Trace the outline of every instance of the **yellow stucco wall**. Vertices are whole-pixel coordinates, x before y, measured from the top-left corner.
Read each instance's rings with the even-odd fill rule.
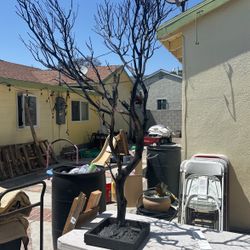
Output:
[[[35,129],[38,140],[44,140],[46,139],[51,142],[59,138],[63,138],[71,140],[74,144],[87,143],[92,132],[96,132],[100,128],[100,123],[98,118],[93,111],[89,110],[89,120],[81,122],[71,122],[71,100],[81,100],[78,95],[70,92],[70,98],[67,98],[67,110],[66,123],[62,125],[56,125],[56,113],[54,108],[56,96],[63,96],[66,100],[66,92],[59,93],[58,91],[51,95],[52,92],[48,90],[40,90],[17,87],[12,86],[10,88],[4,85],[0,85],[0,103],[1,101],[0,110],[0,145],[16,144],[21,143],[29,142],[33,141],[30,129],[30,127],[18,128],[17,119],[17,94],[21,92],[26,93],[27,90],[29,94],[37,97],[37,119],[38,123]],[[54,145],[54,150],[58,153],[63,146],[70,146],[66,143],[59,143]]]
[[[127,101],[129,105],[132,88],[133,86],[131,81],[127,74],[124,72],[122,72],[120,76],[120,81],[118,89],[119,96],[119,100],[122,101]],[[121,129],[122,129],[128,133],[129,131],[129,117],[125,115],[121,115],[119,112],[115,112],[115,130],[118,131]],[[112,76],[104,83],[106,83],[106,87],[109,92],[111,95],[112,96],[113,77]],[[121,110],[126,111],[119,101],[118,106],[118,110]],[[105,114],[105,118],[108,122],[109,121],[108,117]],[[101,128],[105,131],[106,133],[105,128]]]
[[[70,140],[77,144],[85,143],[89,142],[91,137],[92,133],[97,132],[100,130],[100,122],[98,114],[96,112],[90,104],[89,107],[89,118],[88,120],[80,121],[72,121],[71,106],[71,101],[76,101],[87,102],[84,98],[79,96],[79,95],[71,93],[70,95],[70,99],[67,100],[67,106],[68,104],[67,112],[68,114],[66,120],[67,118],[68,126],[68,131]],[[98,100],[98,97],[94,98],[94,99]]]
[[[185,158],[189,158],[194,154],[199,152],[223,154],[229,157],[231,165],[229,169],[229,225],[231,230],[239,230],[250,231],[250,172],[249,168],[250,158],[250,135],[249,131],[250,117],[250,35],[249,28],[250,18],[249,14],[250,10],[250,4],[249,0],[242,0],[240,1],[232,1],[207,15],[197,20],[197,30],[193,23],[182,30],[184,38],[183,71],[184,71],[183,86],[183,103],[184,107],[183,118],[183,145],[185,149]],[[195,44],[196,36],[198,39],[199,45]]]

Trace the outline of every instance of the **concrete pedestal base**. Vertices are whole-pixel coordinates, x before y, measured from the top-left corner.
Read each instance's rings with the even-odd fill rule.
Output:
[[[175,223],[143,216],[127,213],[126,219],[138,220],[152,223],[151,224],[149,239],[142,244],[142,249],[166,249],[170,250],[185,249],[191,249],[195,250],[197,249],[236,250],[250,249],[250,235],[246,235],[233,233],[224,231],[225,232],[219,232],[211,231],[205,228],[195,227],[188,225],[182,225]],[[73,230],[58,239],[58,250],[65,250],[102,249],[102,248],[93,247],[85,244],[84,241],[84,233],[104,218],[116,215],[116,212],[108,211],[100,215],[89,224],[78,230]]]

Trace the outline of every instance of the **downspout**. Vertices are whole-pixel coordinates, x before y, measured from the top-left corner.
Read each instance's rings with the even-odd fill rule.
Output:
[[[183,74],[182,80],[183,84],[183,100],[182,98],[183,113],[182,118],[183,116],[183,121],[182,125],[183,129],[183,139],[182,139],[184,147],[183,155],[184,159],[187,159],[187,120],[187,90],[188,86],[186,70],[186,56],[185,51],[186,53],[185,44],[185,37],[182,33],[182,56]]]

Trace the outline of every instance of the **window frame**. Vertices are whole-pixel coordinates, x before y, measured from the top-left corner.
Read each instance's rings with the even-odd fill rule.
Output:
[[[88,102],[84,102],[79,100],[72,100],[71,103],[71,121],[74,122],[80,122],[89,121],[89,104]],[[74,102],[78,102],[79,104],[79,115],[80,119],[78,120],[73,120],[73,107],[72,103]],[[86,104],[87,106],[87,119],[83,119],[82,114],[82,104]]]
[[[157,107],[157,110],[169,110],[169,104],[166,98],[158,98],[156,103]],[[166,101],[166,105],[164,109],[162,106],[163,106],[162,102],[161,102],[160,109],[158,104],[159,102],[159,101]]]
[[[27,95],[26,93],[21,92],[17,92],[16,97],[16,111],[17,111],[16,115],[17,119],[16,120],[16,124],[18,129],[24,129],[30,127],[30,125],[26,125],[25,107],[25,97],[32,97],[35,98],[36,108],[36,124],[33,124],[33,127],[38,127],[38,99],[36,95],[32,94],[28,94],[28,96]],[[21,96],[22,96],[22,105],[22,118],[23,124],[21,127],[19,124],[19,106],[18,97]]]

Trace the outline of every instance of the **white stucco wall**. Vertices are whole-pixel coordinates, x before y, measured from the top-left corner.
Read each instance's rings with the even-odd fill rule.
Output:
[[[231,163],[229,171],[229,225],[231,230],[242,230],[250,232],[250,30],[249,26],[250,22],[250,0],[243,0],[237,1],[233,0],[207,15],[197,20],[197,32],[194,23],[186,27],[183,32],[184,40],[184,50],[183,59],[184,63],[183,102],[184,106],[183,113],[183,119],[184,123],[183,132],[184,136],[183,145],[186,151],[184,157],[189,158],[194,154],[200,152],[225,154],[229,159]],[[195,44],[196,34],[198,38],[199,45]]]

